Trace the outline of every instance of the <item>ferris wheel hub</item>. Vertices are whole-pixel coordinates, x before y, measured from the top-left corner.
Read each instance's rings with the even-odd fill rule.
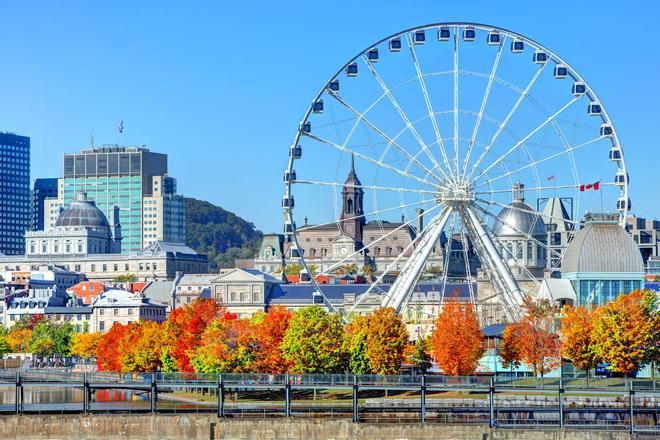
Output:
[[[441,189],[436,197],[436,203],[441,203],[454,206],[475,201],[475,197],[471,190],[470,186],[465,184],[466,185],[458,185],[450,187],[445,187]]]

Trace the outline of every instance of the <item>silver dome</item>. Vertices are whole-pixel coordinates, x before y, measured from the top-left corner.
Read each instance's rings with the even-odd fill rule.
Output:
[[[108,220],[102,211],[96,206],[94,201],[88,200],[86,193],[78,193],[75,200],[70,203],[66,209],[61,212],[55,223],[55,227],[90,227],[94,228],[105,227],[110,228]]]
[[[520,199],[516,199],[509,205],[501,210],[494,223],[493,232],[499,237],[525,237],[525,234],[545,240],[546,234],[546,229],[545,224],[541,216],[530,206]]]
[[[625,272],[644,273],[644,265],[641,254],[631,235],[627,232],[616,222],[588,222],[575,236],[567,248],[562,262],[561,273],[587,272],[591,273],[598,272],[605,272],[614,273]]]

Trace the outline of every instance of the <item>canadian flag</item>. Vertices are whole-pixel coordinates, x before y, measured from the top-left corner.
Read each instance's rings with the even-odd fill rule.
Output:
[[[600,186],[600,181],[597,182],[588,184],[584,184],[580,185],[580,191],[582,192],[592,190],[599,190]]]

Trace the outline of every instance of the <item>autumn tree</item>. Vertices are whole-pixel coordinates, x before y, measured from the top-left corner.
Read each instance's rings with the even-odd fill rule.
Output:
[[[266,314],[259,318],[257,323],[253,318],[255,336],[258,343],[258,349],[254,363],[254,371],[268,373],[283,373],[287,371],[289,366],[282,353],[282,342],[289,326],[292,314],[285,306],[275,306],[270,308]]]
[[[200,343],[201,337],[207,326],[215,319],[228,313],[225,308],[213,300],[200,298],[171,312],[163,328],[164,342],[167,349],[166,353],[175,363],[178,371],[189,372],[194,371],[190,361]]]
[[[400,371],[402,356],[403,352],[408,342],[408,333],[405,325],[399,314],[392,307],[379,308],[378,310],[368,316],[367,336],[366,341],[366,353],[371,371],[376,374],[396,374]]]
[[[8,335],[6,340],[12,352],[27,353],[30,351],[30,345],[32,337],[32,330],[25,328],[13,328]]]
[[[338,373],[344,371],[346,366],[346,355],[342,341],[343,327],[341,317],[335,314],[328,314],[325,309],[318,306],[302,308],[294,313],[289,326],[282,341],[283,358],[292,364],[290,372],[301,373]]]
[[[658,299],[650,299],[651,295],[655,296],[654,292],[636,290],[628,294],[619,296],[614,300],[598,308],[595,314],[593,325],[593,337],[596,354],[609,364],[614,371],[628,375],[638,370],[641,365],[652,360],[653,352],[657,343],[658,321],[654,319],[648,306],[649,302],[655,303]]]
[[[129,372],[141,372],[154,371],[161,367],[162,344],[162,324],[149,320],[138,323],[133,323],[128,325],[127,334],[120,340],[120,360],[122,371]]]
[[[122,366],[120,357],[121,353],[120,349],[122,345],[122,340],[128,333],[129,327],[118,323],[114,323],[110,329],[103,336],[97,346],[97,363],[100,370],[105,371],[122,371]]]
[[[358,267],[356,263],[349,263],[351,264],[346,264],[339,267],[335,270],[335,273],[339,275],[354,275],[358,273]]]
[[[348,362],[349,370],[354,374],[371,374],[372,372],[367,355],[367,331],[369,324],[369,316],[357,316],[354,320],[345,327],[345,350],[348,355]]]
[[[559,337],[554,331],[555,322],[554,321],[557,309],[548,299],[536,300],[528,296],[524,300],[522,308],[523,316],[519,322],[508,325],[504,335],[504,346],[506,350],[517,354],[518,359],[532,370],[535,376],[544,374],[558,367],[561,361],[559,349],[560,345]]]
[[[562,343],[561,352],[562,356],[570,360],[577,369],[586,371],[588,380],[590,370],[598,366],[601,360],[597,353],[596,346],[593,336],[593,330],[594,312],[582,306],[577,307],[568,307],[565,311],[561,319],[561,339]]]
[[[498,350],[498,354],[504,368],[512,368],[510,369],[518,368],[521,364],[522,360],[522,356],[519,349],[518,339],[520,338],[518,326],[509,323],[504,329],[501,341],[499,343]]]
[[[258,342],[255,336],[254,325],[249,319],[235,319],[235,317],[220,317],[211,322],[203,334],[201,340],[201,344],[197,349],[191,361],[195,371],[209,373],[232,372],[252,372],[258,350]]]
[[[462,304],[454,300],[445,303],[440,314],[437,319],[434,330],[431,336],[431,346],[437,362],[444,373],[451,375],[470,375],[476,370],[479,361],[485,351],[484,344],[484,336],[479,326],[473,306],[469,304]]]
[[[72,353],[77,356],[84,358],[97,357],[96,351],[98,345],[103,338],[103,333],[78,333],[73,336]]]

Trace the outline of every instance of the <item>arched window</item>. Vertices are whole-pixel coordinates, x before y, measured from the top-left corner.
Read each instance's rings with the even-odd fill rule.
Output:
[[[393,255],[392,254],[392,249],[391,247],[387,247],[386,250],[386,254],[389,256]]]
[[[310,251],[310,256],[313,257],[316,255],[316,250],[315,248],[311,248]]]
[[[381,249],[380,247],[376,247],[374,251],[375,255],[378,256],[381,254]]]
[[[533,259],[533,245],[531,241],[528,241],[527,244],[527,253],[526,260],[529,264]]]
[[[346,204],[346,213],[350,213],[349,214],[353,212],[353,200],[350,198],[348,198]]]

